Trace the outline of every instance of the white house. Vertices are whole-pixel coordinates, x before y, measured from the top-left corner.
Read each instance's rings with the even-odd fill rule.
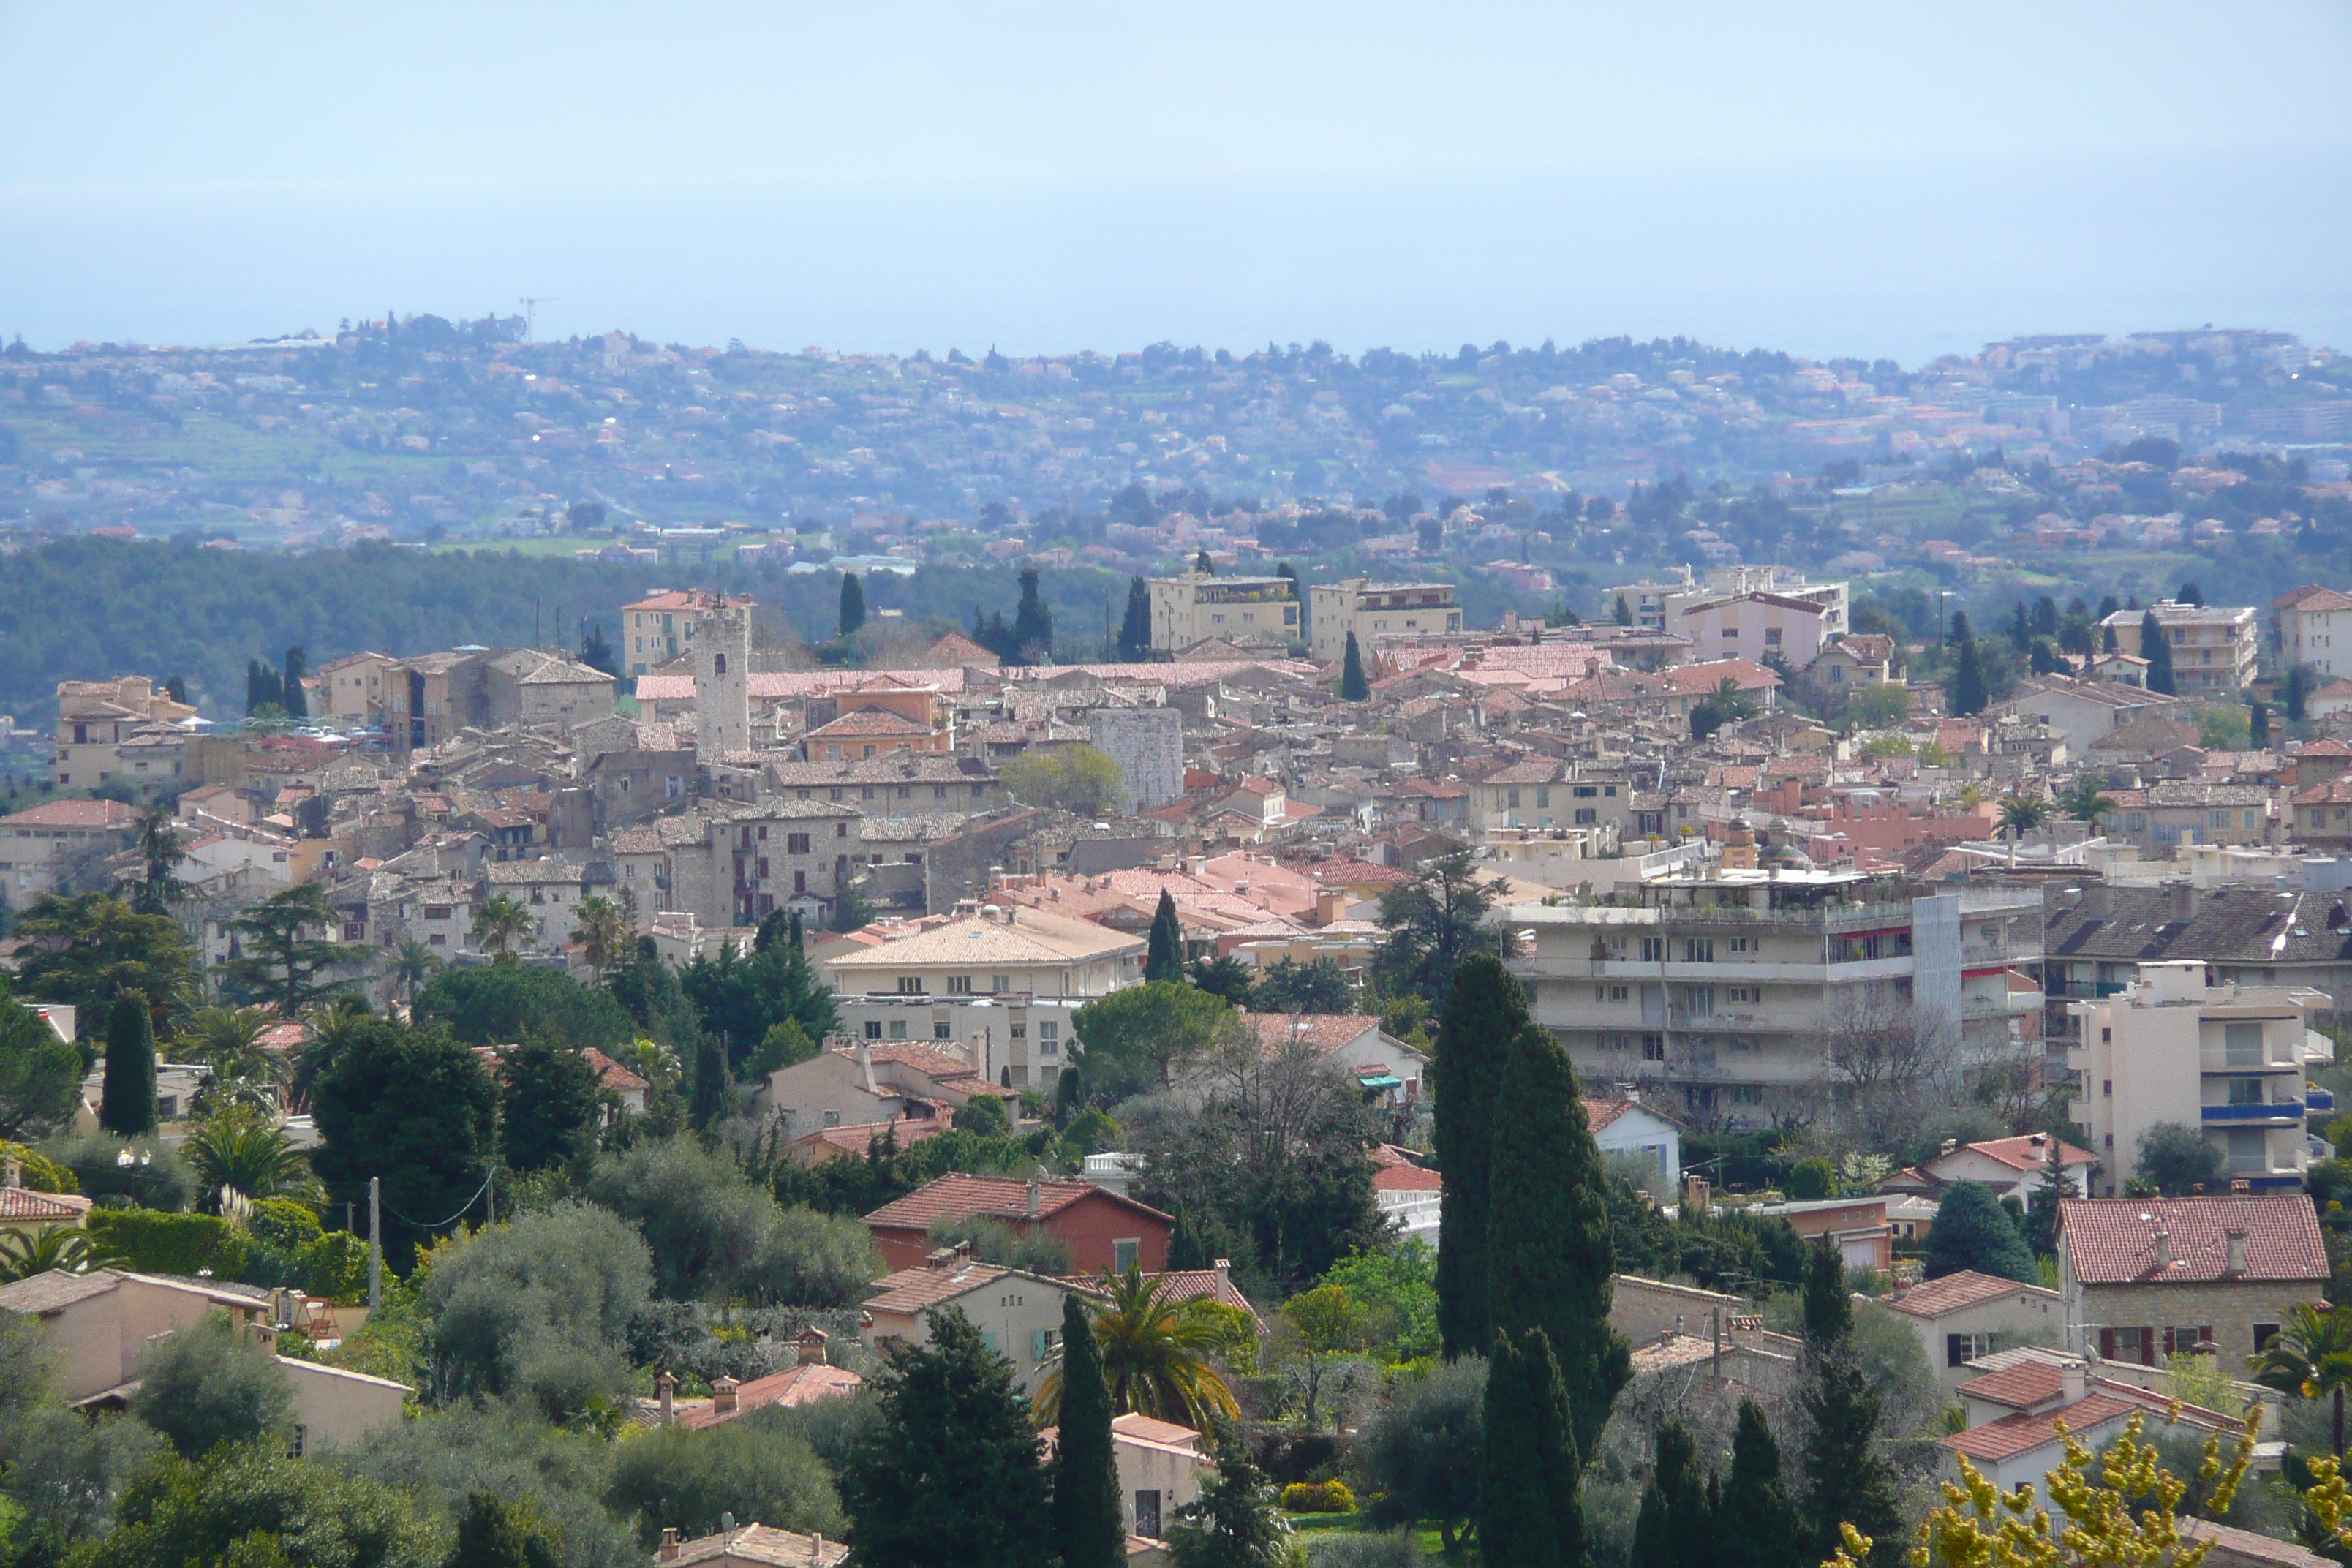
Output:
[[[1661,1194],[1675,1193],[1680,1185],[1679,1125],[1661,1113],[1635,1100],[1587,1099],[1583,1101],[1596,1144],[1604,1157],[1612,1153],[1627,1153],[1647,1158],[1658,1167]]]

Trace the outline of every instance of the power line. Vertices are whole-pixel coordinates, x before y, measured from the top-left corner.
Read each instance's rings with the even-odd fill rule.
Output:
[[[428,1225],[415,1221],[401,1214],[387,1202],[381,1206],[397,1220],[418,1229],[429,1231],[438,1230],[462,1217],[488,1188],[490,1178],[486,1176],[484,1184],[451,1215],[443,1221]]]

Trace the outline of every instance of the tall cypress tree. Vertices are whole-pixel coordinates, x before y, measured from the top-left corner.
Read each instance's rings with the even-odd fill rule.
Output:
[[[1032,567],[1020,573],[1020,595],[1009,637],[1013,649],[1006,661],[1023,664],[1047,663],[1051,660],[1055,631],[1051,613],[1041,598],[1038,572]]]
[[[1369,686],[1357,637],[1351,629],[1347,635],[1339,694],[1342,700],[1352,702],[1360,702],[1369,700]]]
[[[1955,663],[1948,706],[1955,715],[1969,715],[1981,711],[1990,698],[1977,646],[1964,612],[1954,612],[1951,634],[1955,647]]]
[[[1444,1352],[1448,1359],[1483,1352],[1487,1343],[1491,1308],[1486,1252],[1496,1111],[1510,1042],[1528,1021],[1524,992],[1496,956],[1478,952],[1465,959],[1456,972],[1438,1029],[1431,1070],[1435,1110],[1433,1142],[1444,1176],[1440,1226],[1451,1243],[1440,1248],[1436,1263],[1437,1315]]]
[[[145,996],[127,990],[115,1000],[109,1014],[100,1123],[107,1131],[128,1136],[149,1133],[156,1128],[156,1070],[151,1012]]]
[[[1659,1430],[1654,1475],[1644,1491],[1637,1519],[1631,1568],[1713,1568],[1717,1540],[1714,1513],[1692,1439],[1681,1423],[1670,1420]]]
[[[1145,580],[1138,575],[1131,578],[1127,603],[1118,638],[1119,656],[1122,660],[1131,662],[1144,659],[1151,646],[1150,595]]]
[[[1150,931],[1145,976],[1146,982],[1164,982],[1180,984],[1184,983],[1181,930],[1172,898],[1163,887]]]
[[[2147,661],[2145,679],[2147,689],[2168,695],[2176,694],[2176,679],[2168,637],[2151,607],[2144,613],[2140,628],[2140,657]]]
[[[1843,1260],[1822,1238],[1809,1252],[1805,1287],[1805,1373],[1801,1402],[1807,1424],[1801,1464],[1807,1485],[1802,1523],[1813,1561],[1827,1559],[1841,1545],[1841,1524],[1850,1523],[1874,1542],[1874,1568],[1891,1568],[1902,1558],[1901,1521],[1895,1479],[1874,1445],[1881,1413],[1878,1397],[1852,1345],[1853,1306],[1845,1288]]]
[[[1490,1568],[1580,1568],[1590,1561],[1580,1500],[1581,1451],[1575,1442],[1570,1394],[1544,1331],[1536,1328],[1517,1336],[1496,1334],[1486,1394],[1479,1505],[1480,1560]]]
[[[1630,1346],[1609,1323],[1614,1252],[1601,1163],[1567,1055],[1550,1033],[1529,1022],[1513,1036],[1495,1110],[1492,1182],[1486,1244],[1492,1337],[1541,1330],[1558,1355],[1572,1415],[1576,1451],[1591,1452],[1617,1394],[1630,1378]]]
[[[1080,1296],[1074,1292],[1065,1296],[1063,1371],[1053,1497],[1054,1532],[1063,1568],[1123,1568],[1126,1555],[1120,1487],[1112,1438],[1112,1402],[1105,1379],[1100,1351]]]
[[[1730,1568],[1804,1568],[1808,1561],[1804,1531],[1781,1477],[1781,1455],[1761,1408],[1752,1400],[1741,1401],[1730,1468],[1722,1487],[1719,1506],[1713,1521],[1716,1553],[1711,1560]]]
[[[293,645],[285,651],[280,702],[291,718],[308,718],[307,696],[301,682],[308,673],[306,649],[300,645]]]
[[[865,623],[866,613],[861,582],[856,574],[845,572],[839,593],[838,632],[841,637],[847,637],[860,630]]]

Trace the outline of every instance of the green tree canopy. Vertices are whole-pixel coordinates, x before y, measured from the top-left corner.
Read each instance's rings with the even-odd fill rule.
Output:
[[[38,1137],[70,1119],[79,1101],[82,1062],[78,1048],[61,1039],[38,1016],[12,999],[5,980],[0,980],[0,1140],[17,1141]]]
[[[1009,796],[1025,805],[1060,810],[1094,820],[1123,816],[1128,803],[1127,785],[1118,762],[1090,745],[1075,743],[1024,751],[1005,764],[1000,774],[1000,785]]]
[[[565,1162],[588,1149],[606,1103],[595,1069],[578,1048],[536,1034],[522,1044],[501,1053],[500,1132],[502,1152],[509,1167],[525,1173]]]
[[[1391,887],[1381,896],[1379,920],[1386,933],[1374,959],[1375,974],[1386,994],[1419,992],[1442,1009],[1454,974],[1471,953],[1498,952],[1497,933],[1482,923],[1507,885],[1499,878],[1479,882],[1474,853],[1465,850],[1424,861],[1410,880]]]
[[[866,613],[863,589],[856,573],[845,572],[842,576],[839,596],[837,627],[839,636],[845,638],[855,636],[866,624]]]
[[[1183,936],[1178,912],[1170,891],[1162,887],[1149,933],[1145,976],[1146,982],[1181,985],[1184,977]]]
[[[367,1208],[369,1178],[381,1178],[384,1225],[383,1251],[404,1272],[418,1244],[464,1215],[478,1196],[495,1144],[496,1087],[467,1047],[436,1026],[405,1027],[389,1021],[371,1020],[354,1028],[318,1077],[312,1094],[313,1115],[323,1141],[311,1158],[333,1201]]]
[[[436,974],[415,994],[415,1015],[419,1021],[438,1024],[457,1040],[473,1045],[510,1045],[536,1036],[573,1047],[593,1047],[611,1053],[625,1047],[637,1034],[637,1025],[616,996],[594,991],[554,971],[528,965],[477,965],[447,968]]]
[[[2017,1226],[1989,1188],[1975,1182],[1958,1182],[1946,1188],[1927,1244],[1926,1275],[1931,1279],[1968,1269],[2026,1283],[2034,1283],[2040,1278],[2031,1251]]]
[[[155,1342],[140,1362],[140,1385],[131,1401],[132,1414],[164,1436],[184,1458],[198,1458],[220,1444],[242,1444],[267,1436],[281,1440],[291,1431],[293,1388],[273,1352],[222,1310],[212,1310],[198,1323]]]
[[[227,924],[242,952],[216,966],[225,986],[273,1006],[289,1018],[320,999],[349,988],[350,981],[330,982],[323,977],[331,971],[353,967],[358,961],[352,949],[309,932],[322,932],[340,921],[320,883],[306,882],[289,887],[247,910]]]
[[[341,1467],[289,1458],[280,1440],[220,1446],[193,1462],[167,1454],[140,1471],[114,1507],[115,1527],[77,1559],[95,1568],[437,1568],[444,1552],[440,1533],[404,1492],[352,1475]]]
[[[1519,1331],[1496,1323],[1484,1405],[1484,1448],[1479,1504],[1480,1562],[1499,1568],[1575,1568],[1588,1560],[1590,1552],[1580,1493],[1583,1460],[1575,1438],[1570,1393],[1542,1329]]]
[[[12,935],[37,940],[21,960],[15,983],[18,994],[75,1005],[79,1017],[97,1021],[125,989],[147,998],[157,1035],[164,1035],[196,995],[195,957],[177,922],[167,916],[141,914],[122,901],[104,893],[67,897],[38,895],[14,926]]]
[[[549,1210],[530,1212],[436,1247],[420,1300],[434,1327],[432,1341],[438,1378],[455,1393],[530,1396],[551,1417],[583,1409],[592,1395],[615,1396],[627,1384],[627,1327],[651,1296],[652,1261],[645,1241],[622,1218],[593,1205],[564,1202]]]
[[[1233,1016],[1225,1003],[1202,989],[1150,979],[1144,984],[1118,990],[1077,1008],[1071,1024],[1076,1043],[1071,1061],[1080,1071],[1092,1099],[1108,1104],[1171,1084],[1176,1067],[1206,1052]]]
[[[1391,1399],[1377,1412],[1359,1445],[1358,1460],[1389,1501],[1377,1516],[1384,1521],[1392,1514],[1399,1522],[1434,1520],[1449,1556],[1456,1548],[1460,1531],[1476,1515],[1487,1367],[1482,1357],[1466,1356],[1401,1381]]]
[[[1464,959],[1446,1000],[1431,1067],[1435,1152],[1445,1175],[1442,1199],[1442,1226],[1450,1226],[1454,1245],[1441,1248],[1437,1261],[1438,1320],[1447,1357],[1483,1353],[1492,1321],[1487,1246],[1497,1105],[1511,1041],[1530,1023],[1523,990],[1492,952],[1475,952]]]
[[[2141,1179],[2153,1184],[2164,1196],[2187,1197],[2196,1186],[2216,1182],[2223,1165],[2221,1152],[2207,1141],[2201,1128],[2176,1122],[2158,1122],[2142,1131],[2136,1153],[2135,1173]]]
[[[724,1515],[732,1514],[740,1526],[757,1521],[770,1527],[840,1537],[845,1522],[832,1478],[806,1440],[767,1423],[737,1418],[698,1430],[679,1426],[659,1427],[620,1447],[606,1500],[619,1514],[636,1519],[640,1542],[650,1547],[663,1527],[675,1527],[687,1539],[717,1533]]]
[[[117,999],[107,1016],[107,1045],[100,1125],[110,1132],[133,1136],[153,1131],[157,1126],[156,1068],[151,1011],[142,996],[128,991]]]
[[[1338,693],[1343,701],[1362,702],[1370,698],[1370,687],[1361,653],[1355,632],[1351,629],[1347,634]]]

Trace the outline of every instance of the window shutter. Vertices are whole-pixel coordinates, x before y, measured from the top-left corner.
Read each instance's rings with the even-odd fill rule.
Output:
[[[2198,1330],[2200,1342],[2210,1342],[2219,1344],[2215,1338],[2213,1326],[2204,1325]]]
[[[2111,1328],[2104,1328],[2099,1331],[2100,1340],[2100,1353],[2103,1360],[2112,1361],[2116,1359],[2116,1331]]]
[[[985,1348],[992,1352],[998,1349],[997,1336],[993,1331],[983,1331],[982,1336]]]
[[[1045,1330],[1033,1330],[1031,1359],[1034,1361],[1043,1361],[1046,1355],[1046,1334]]]
[[[1964,1336],[1955,1333],[1947,1335],[1948,1368],[1960,1368],[1966,1361]]]
[[[2151,1366],[2158,1364],[2155,1331],[2151,1328],[2140,1330],[2141,1335],[2140,1345],[2142,1364]]]

